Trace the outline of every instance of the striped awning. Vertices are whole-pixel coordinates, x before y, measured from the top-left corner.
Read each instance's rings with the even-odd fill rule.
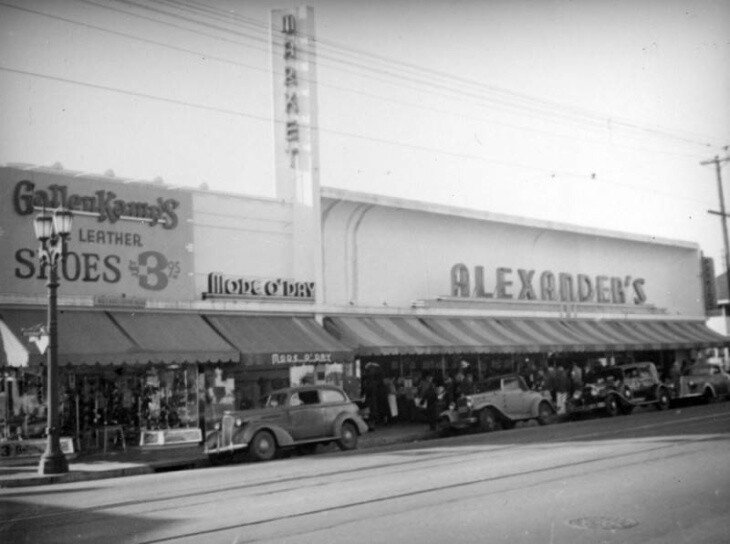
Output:
[[[330,317],[325,320],[325,326],[330,332],[360,355],[465,353],[511,353],[629,351],[702,348],[730,345],[730,339],[711,330],[703,322],[663,320],[642,321],[540,318],[519,318],[369,317]]]
[[[353,358],[352,350],[332,336],[312,318],[288,316],[242,316],[209,314],[204,317],[215,330],[240,352],[240,361],[247,366],[290,365],[344,362],[350,362]]]
[[[112,312],[89,310],[71,310],[61,309],[57,314],[58,337],[58,365],[63,366],[166,364],[193,362],[238,362],[240,353],[229,344],[197,314],[171,314],[136,312]],[[31,309],[3,309],[0,313],[0,318],[20,345],[13,350],[15,360],[22,361],[21,347],[27,352],[27,364],[36,365],[46,362],[45,347],[26,333],[31,330],[38,330],[46,324],[47,316],[45,310]],[[7,360],[4,364],[16,364],[8,358],[8,345],[3,337],[3,353]],[[1,354],[0,363],[4,363]]]
[[[60,365],[124,364],[136,355],[137,347],[109,318],[105,312],[92,311],[59,310],[57,317],[58,335],[58,361]],[[45,351],[46,347],[27,335],[27,331],[39,329],[47,323],[47,315],[44,310],[30,309],[3,309],[0,316],[27,353],[29,366],[44,363],[46,359]]]

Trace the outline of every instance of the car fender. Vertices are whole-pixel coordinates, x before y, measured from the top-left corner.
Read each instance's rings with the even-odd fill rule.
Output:
[[[213,430],[206,433],[206,436],[204,442],[204,447],[206,451],[218,449],[220,447],[219,440],[220,435],[220,431],[216,430]]]
[[[703,384],[702,391],[703,393],[709,389],[712,393],[713,398],[714,397],[718,397],[717,392],[714,387],[710,382],[706,382]]]
[[[553,404],[552,400],[545,397],[540,398],[535,398],[532,402],[530,406],[530,413],[532,417],[537,417],[539,414],[539,407],[541,403],[546,403],[550,406],[554,413],[557,413],[557,407]],[[567,406],[567,400],[566,403]]]
[[[490,402],[481,405],[473,409],[473,413],[476,414],[484,410],[489,409],[493,410],[498,416],[499,418],[508,420],[512,422],[512,418],[507,414],[498,406]]]
[[[448,419],[451,424],[455,423],[459,420],[459,416],[457,411],[455,410],[445,410],[440,413],[439,418],[440,419]]]
[[[256,433],[262,430],[266,430],[272,433],[276,439],[277,445],[281,447],[290,446],[294,444],[294,438],[285,430],[281,426],[260,422],[253,422],[241,428],[238,432],[234,434],[233,441],[236,442],[249,444]]]
[[[361,435],[368,432],[369,428],[366,422],[358,415],[352,413],[344,412],[337,416],[333,424],[334,428],[334,435],[339,438],[341,433],[342,426],[345,421],[350,421],[355,424],[358,434]]]

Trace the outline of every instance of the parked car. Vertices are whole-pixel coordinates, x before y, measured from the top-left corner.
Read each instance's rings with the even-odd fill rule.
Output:
[[[477,428],[483,431],[493,431],[502,428],[513,428],[516,422],[534,419],[543,425],[553,422],[557,410],[551,400],[543,394],[529,389],[521,376],[513,374],[491,378],[477,386],[477,393],[460,397],[453,406],[441,413],[439,428],[442,432],[472,428]]]
[[[206,437],[206,453],[213,458],[239,451],[246,451],[252,460],[263,461],[272,459],[278,450],[297,447],[313,447],[319,444],[334,442],[343,450],[356,449],[359,435],[368,432],[368,426],[360,415],[357,405],[351,401],[342,389],[328,385],[310,385],[277,390],[268,395],[262,408],[227,412],[215,426],[215,430]]]
[[[686,370],[685,374],[681,376],[674,382],[668,384],[673,400],[696,399],[701,399],[708,402],[721,398],[728,398],[730,394],[730,375],[722,369],[721,365],[710,363],[697,363]]]
[[[615,366],[598,368],[586,376],[583,387],[575,391],[566,404],[566,412],[572,416],[583,413],[601,410],[608,416],[614,416],[621,413],[630,414],[636,406],[649,405],[654,405],[661,410],[668,408],[670,403],[670,390],[659,378],[655,365],[649,362],[641,362]]]

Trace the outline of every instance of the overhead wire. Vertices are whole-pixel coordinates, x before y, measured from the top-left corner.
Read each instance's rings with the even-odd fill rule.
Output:
[[[321,130],[342,136],[353,137],[370,141],[409,148],[421,151],[440,153],[456,157],[474,159],[526,169],[578,177],[585,177],[586,174],[578,174],[567,172],[559,172],[553,169],[536,167],[495,159],[490,159],[480,156],[463,153],[455,153],[426,146],[420,146],[394,140],[386,140],[382,138],[376,138],[354,133],[318,127]],[[0,67],[4,70],[29,75],[73,83],[103,90],[123,93],[139,97],[165,101],[173,104],[190,106],[217,112],[248,117],[268,122],[272,121],[271,117],[256,115],[229,109],[191,103],[179,100],[165,98],[149,94],[123,90],[101,85],[97,85],[86,82],[82,82],[19,70],[15,70],[4,67]],[[156,45],[160,45],[191,54],[200,54],[192,50],[141,38],[88,24],[56,17],[66,21],[85,25],[103,31],[129,38],[138,39]],[[248,68],[252,66],[219,57],[220,62],[230,62]],[[79,0],[91,4],[100,5],[88,0]],[[150,20],[166,24],[161,21],[150,18]],[[383,97],[372,95],[376,98],[383,99]],[[129,13],[123,10],[118,10],[122,13]],[[182,29],[190,31],[186,26]],[[2,4],[10,7],[19,7]],[[213,37],[220,39],[218,35]],[[213,58],[212,54],[207,57]],[[130,4],[134,2],[124,2]],[[351,91],[353,89],[344,89]],[[451,113],[445,111],[442,113]]]
[[[32,14],[38,15],[87,28],[112,35],[188,54],[196,57],[228,64],[269,74],[272,70],[224,57],[139,36],[102,27],[88,23],[23,7],[0,2],[0,6],[9,7]],[[397,99],[339,85],[319,81],[319,85],[395,104],[464,119],[474,120],[475,116],[460,113],[440,108]],[[583,144],[606,145],[605,140],[588,139],[584,137],[579,138],[574,135],[561,134],[554,131],[543,130],[538,128],[478,117],[477,120],[522,131],[543,134],[552,138],[558,138],[570,140],[579,140]],[[679,156],[678,153],[662,149],[654,149],[627,144],[614,143],[614,146],[650,152]],[[700,155],[683,155],[695,159],[700,159]],[[277,76],[275,69],[272,73]],[[309,80],[304,76],[303,81]],[[283,72],[278,75],[283,76]]]
[[[355,54],[363,58],[384,63],[399,69],[406,69],[432,77],[445,78],[449,81],[504,95],[529,103],[541,104],[546,107],[561,109],[576,115],[592,118],[604,124],[609,118],[614,124],[631,129],[638,130],[673,139],[705,147],[712,146],[705,141],[697,141],[701,136],[689,132],[639,124],[632,120],[620,117],[610,116],[583,108],[531,96],[466,78],[391,58],[386,56],[363,51],[350,46],[313,36],[303,35],[321,45],[325,46],[337,51],[344,51],[348,56],[347,61],[352,62],[351,54]],[[261,31],[269,32],[269,25],[254,19],[188,0],[148,0],[155,3],[173,6],[196,13],[203,13],[222,21],[237,20]]]
[[[399,71],[394,72],[356,62],[349,56],[343,59],[318,52],[318,61],[322,65],[321,58],[338,63],[348,68],[355,67],[391,77],[409,80],[421,86],[432,86],[440,90],[489,102],[524,113],[526,108],[531,108],[530,113],[557,118],[563,122],[586,123],[601,131],[608,120],[622,127],[638,130],[704,147],[713,147],[710,143],[697,141],[655,128],[642,126],[619,118],[603,116],[571,106],[536,98],[491,86],[485,88],[484,84],[449,74],[367,53],[338,44],[333,46],[335,50],[342,49],[379,60],[385,59]],[[202,6],[192,1],[184,2],[172,0],[147,0],[158,5],[171,5],[197,16],[204,12],[220,21],[228,23],[232,19],[244,22],[262,33],[271,31],[268,24],[209,6]],[[129,0],[116,0],[118,3],[172,16],[193,23],[198,20]],[[485,90],[489,92],[499,91],[535,103],[522,105],[516,104],[503,97],[491,97],[483,95]],[[462,86],[454,88],[453,83],[456,79],[461,85],[465,84],[479,89],[479,93],[466,92]],[[207,26],[216,28],[235,34],[241,31],[202,22]],[[301,34],[319,45],[334,43]],[[433,74],[446,79],[449,85],[433,81]],[[417,74],[418,79],[403,73],[404,67]],[[268,45],[268,36],[259,38]],[[559,111],[554,108],[559,107],[567,111]],[[413,90],[424,91],[423,87]],[[424,71],[429,72],[428,76],[424,75]]]

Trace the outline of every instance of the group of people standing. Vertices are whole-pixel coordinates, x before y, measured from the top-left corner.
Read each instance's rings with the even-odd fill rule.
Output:
[[[468,362],[462,361],[455,372],[450,374],[434,373],[428,370],[424,371],[416,385],[411,388],[404,387],[402,378],[397,379],[385,377],[379,365],[369,362],[362,375],[361,405],[367,408],[368,419],[372,429],[377,424],[387,424],[397,419],[416,420],[425,416],[426,421],[433,430],[437,428],[439,414],[462,396],[477,393],[477,386]],[[552,365],[540,370],[534,365],[520,372],[529,388],[538,391],[548,391],[559,413],[564,413],[568,397],[574,391],[583,387],[583,381],[588,369],[583,369],[577,362],[567,365]]]
[[[545,391],[549,392],[552,400],[556,407],[559,414],[565,413],[567,398],[575,391],[583,388],[584,377],[588,370],[583,368],[575,362],[569,367],[561,365],[549,366],[546,371],[533,367],[527,372],[521,374],[530,388],[537,391]]]

